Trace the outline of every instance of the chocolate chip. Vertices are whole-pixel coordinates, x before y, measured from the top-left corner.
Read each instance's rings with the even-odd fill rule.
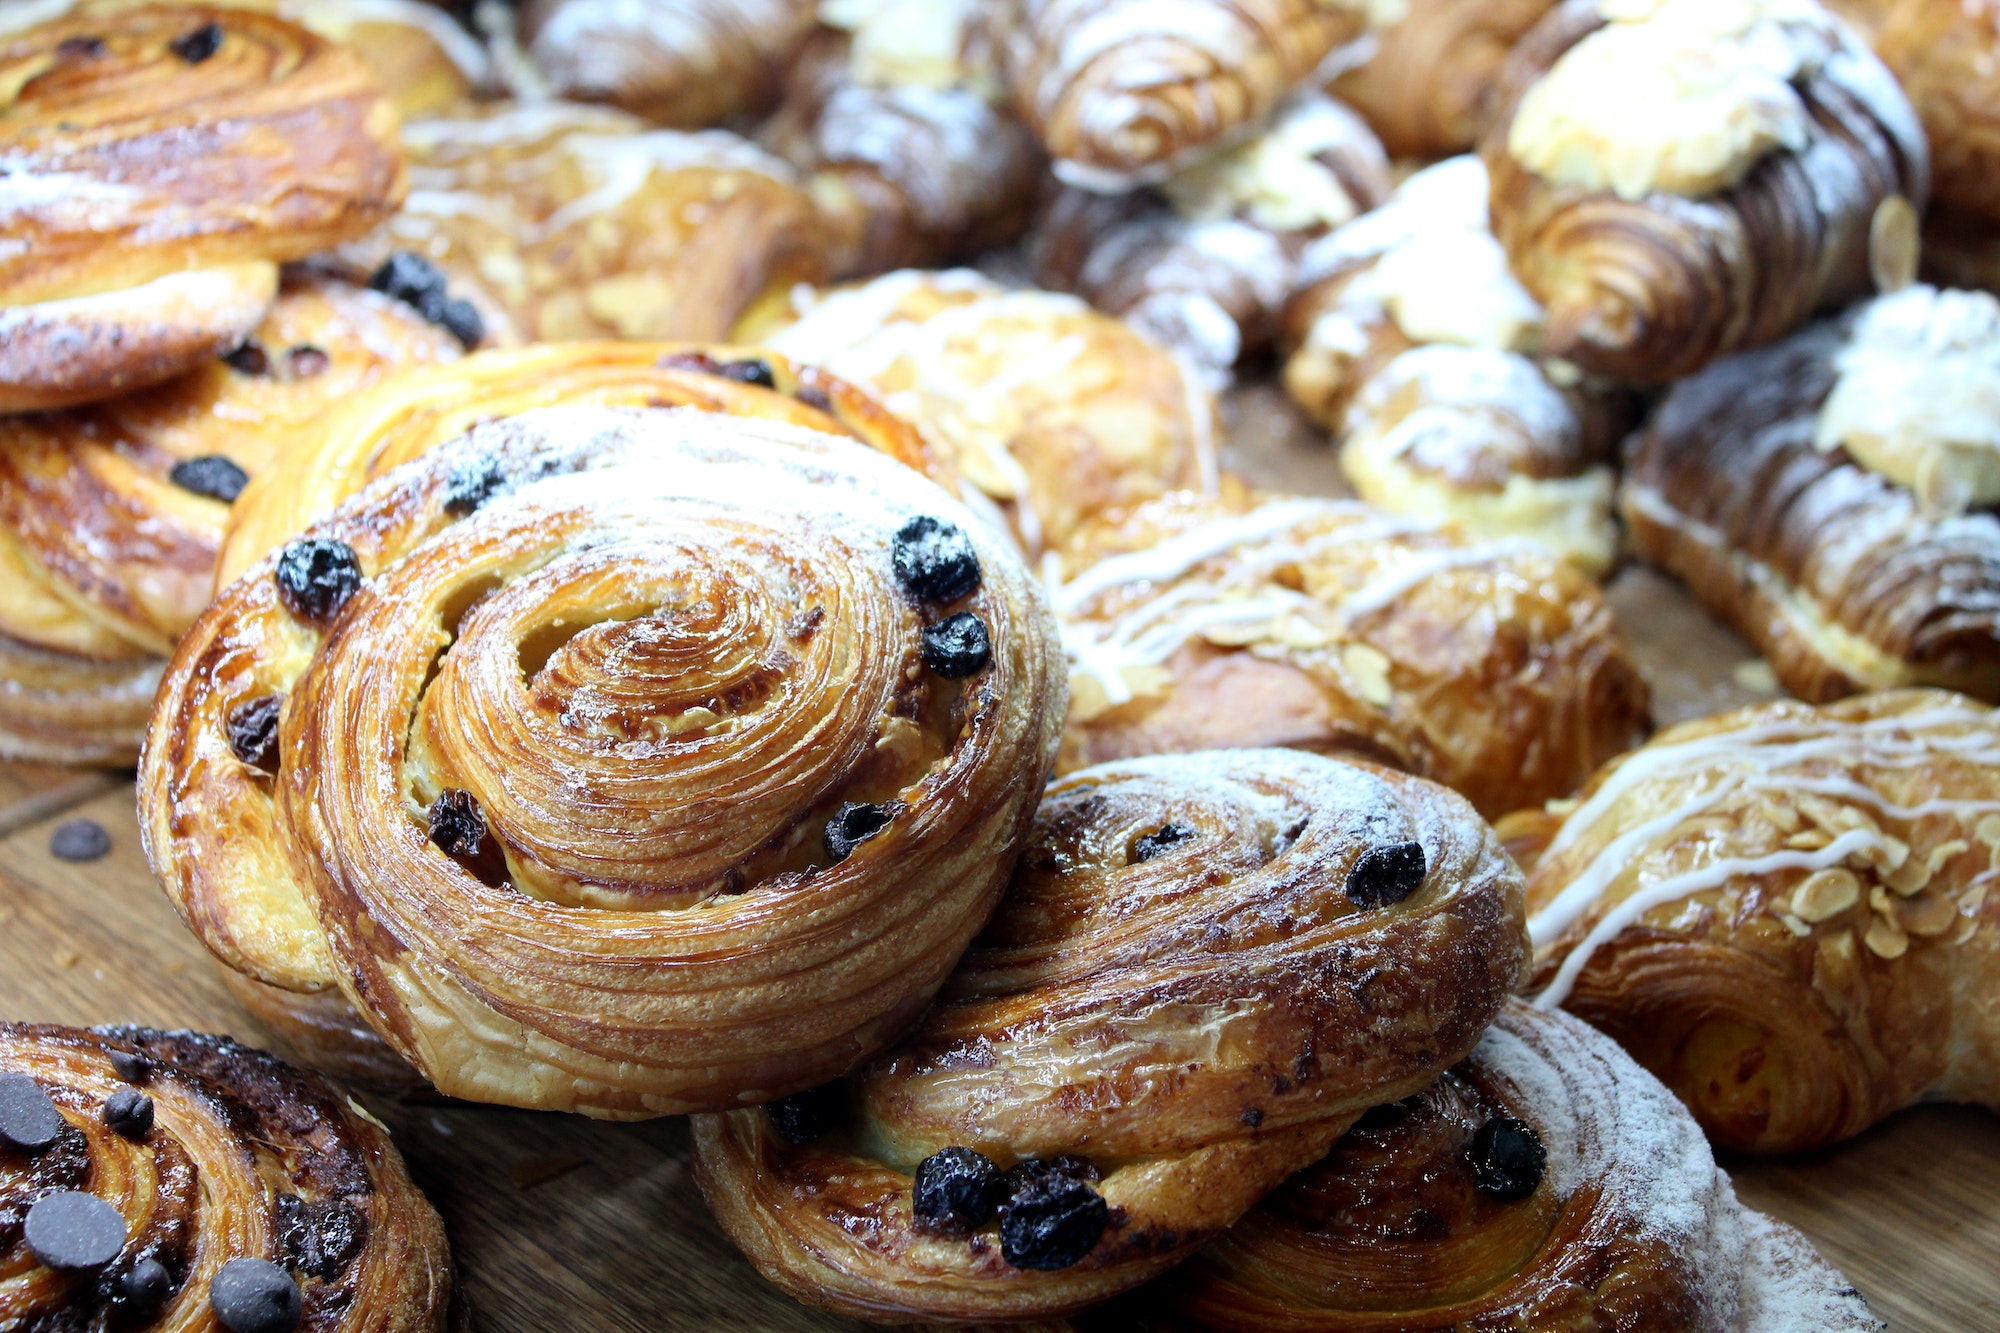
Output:
[[[973,612],[959,612],[924,628],[921,638],[921,656],[924,664],[939,675],[949,679],[965,678],[985,668],[991,656],[990,638],[984,621]]]
[[[53,1145],[66,1126],[65,1121],[38,1082],[25,1073],[0,1072],[0,1145],[19,1151],[40,1152]]]
[[[234,1258],[221,1266],[211,1284],[209,1305],[228,1333],[289,1333],[298,1326],[302,1310],[301,1292],[292,1277],[280,1265],[261,1258]]]
[[[57,47],[57,58],[66,60],[75,59],[96,58],[104,55],[108,48],[103,39],[95,36],[78,36],[65,39]]]
[[[199,64],[213,56],[219,49],[223,40],[223,31],[217,23],[209,22],[174,39],[169,43],[171,51],[189,64]]]
[[[883,831],[892,820],[891,812],[882,805],[850,802],[842,804],[825,826],[822,845],[826,854],[834,863],[843,860],[859,845]]]
[[[102,1267],[116,1258],[125,1245],[129,1234],[124,1218],[113,1205],[91,1194],[72,1190],[59,1190],[44,1195],[28,1209],[22,1233],[30,1252],[46,1266],[60,1270],[82,1270]]]
[[[154,1308],[164,1303],[173,1292],[173,1283],[170,1273],[157,1259],[146,1257],[138,1260],[119,1278],[119,1290],[125,1301],[133,1306],[145,1309]]]
[[[1000,1229],[1003,1259],[1014,1268],[1054,1272],[1075,1265],[1091,1251],[1109,1224],[1109,1208],[1103,1197],[1087,1182],[1069,1174],[1055,1173],[1027,1183],[1010,1198],[1003,1208]]]
[[[447,513],[462,516],[475,512],[506,484],[506,476],[497,459],[487,456],[459,462],[455,464],[448,478],[442,506]]]
[[[149,1079],[153,1069],[152,1062],[139,1053],[113,1050],[108,1056],[109,1062],[119,1078],[130,1084],[143,1084]]]
[[[239,497],[249,480],[247,473],[231,459],[221,455],[206,455],[176,463],[169,475],[170,482],[182,489],[231,504]]]
[[[226,731],[232,753],[244,763],[268,773],[276,773],[279,766],[279,729],[285,696],[273,694],[260,696],[238,704],[226,717]]]
[[[247,341],[230,352],[223,355],[222,359],[239,373],[255,376],[265,376],[269,370],[269,359],[263,348],[253,341]]]
[[[1196,836],[1194,828],[1170,821],[1152,833],[1141,836],[1132,844],[1131,863],[1140,863],[1150,860],[1171,848]]]
[[[134,1140],[143,1138],[153,1127],[155,1112],[153,1099],[130,1086],[116,1090],[106,1102],[102,1112],[103,1123],[122,1136]]]
[[[846,1090],[843,1084],[836,1082],[792,1094],[768,1104],[766,1110],[773,1132],[788,1143],[800,1145],[814,1141],[828,1133],[846,1118],[847,1105]]]
[[[1475,1134],[1470,1149],[1470,1162],[1476,1190],[1502,1202],[1523,1199],[1534,1193],[1543,1178],[1546,1164],[1546,1150],[1536,1131],[1524,1121],[1511,1117],[1496,1117],[1487,1121]]]
[[[333,539],[303,538],[291,541],[282,551],[274,573],[281,600],[299,619],[322,622],[333,619],[362,584],[362,572],[357,555],[349,545]]]
[[[1421,886],[1427,873],[1427,859],[1422,845],[1414,840],[1370,848],[1362,854],[1348,874],[1345,891],[1350,900],[1363,907],[1382,907],[1403,901]]]
[[[290,349],[287,354],[287,365],[290,376],[295,380],[313,378],[325,372],[331,364],[330,356],[322,349],[311,345],[299,345]]]
[[[769,389],[776,388],[775,374],[769,363],[761,359],[745,359],[722,363],[717,366],[715,373],[726,379]]]
[[[111,836],[100,823],[86,817],[64,821],[53,830],[50,841],[50,851],[58,859],[69,862],[89,862],[99,860],[111,850]]]
[[[976,553],[968,536],[958,526],[924,514],[907,522],[896,534],[892,548],[892,563],[897,579],[908,592],[922,601],[947,604],[964,597],[980,586],[981,572]]]
[[[988,1222],[1006,1196],[1005,1178],[995,1162],[979,1152],[961,1147],[948,1147],[924,1159],[916,1170],[913,1189],[913,1211],[920,1229],[961,1239]]]

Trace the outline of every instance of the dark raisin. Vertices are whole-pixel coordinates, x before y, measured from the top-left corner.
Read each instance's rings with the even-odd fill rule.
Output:
[[[1151,833],[1141,836],[1132,844],[1131,863],[1140,863],[1150,860],[1171,848],[1195,837],[1195,830],[1188,826],[1170,821]]]
[[[924,628],[921,638],[921,656],[924,664],[939,675],[949,679],[968,677],[984,668],[990,659],[991,648],[988,630],[983,620],[972,612],[959,612]]]
[[[243,702],[230,711],[226,719],[226,732],[232,752],[242,762],[268,773],[276,773],[279,765],[279,729],[284,701],[283,695],[263,695]]]
[[[980,586],[981,572],[974,546],[964,531],[957,526],[925,514],[909,521],[897,532],[892,548],[892,563],[897,579],[908,592],[922,601],[945,604],[959,600]]]
[[[295,1281],[282,1266],[261,1258],[234,1258],[223,1264],[210,1285],[210,1306],[220,1322],[231,1333],[289,1333],[298,1326],[302,1312],[302,1295]]]
[[[199,64],[213,56],[219,49],[223,41],[223,31],[217,23],[209,22],[174,39],[169,44],[172,51],[188,64]]]
[[[1260,1127],[1264,1117],[1262,1109],[1253,1107],[1245,1110],[1239,1116],[1240,1122],[1253,1129]]]
[[[0,1073],[0,1146],[23,1152],[41,1152],[53,1146],[66,1127],[66,1123],[38,1082],[28,1075],[14,1072]]]
[[[486,820],[476,797],[464,789],[448,788],[441,793],[430,807],[428,836],[432,843],[485,883],[497,884],[505,875],[504,855]]]
[[[57,49],[57,57],[64,60],[79,59],[92,59],[103,56],[108,48],[103,39],[95,36],[77,36],[66,39],[60,43]]]
[[[131,1087],[124,1087],[116,1090],[106,1102],[101,1114],[103,1122],[115,1132],[126,1138],[136,1140],[144,1138],[153,1126],[155,1110],[153,1099]]]
[[[235,370],[245,375],[262,376],[269,373],[269,358],[263,348],[254,341],[247,341],[221,358]]]
[[[1427,873],[1427,859],[1422,845],[1414,840],[1368,848],[1348,873],[1345,891],[1350,900],[1363,907],[1382,907],[1403,901],[1421,886]]]
[[[442,505],[447,513],[462,516],[475,512],[505,485],[507,478],[497,459],[488,456],[462,461],[454,466],[449,476]]]
[[[116,1075],[122,1080],[131,1084],[143,1084],[149,1079],[152,1072],[152,1062],[146,1057],[135,1052],[115,1051],[109,1053],[108,1059]]]
[[[801,1145],[817,1140],[840,1124],[846,1118],[847,1102],[845,1085],[835,1082],[792,1094],[768,1104],[766,1109],[773,1132],[788,1143]]]
[[[761,359],[746,359],[721,363],[714,372],[726,379],[768,389],[775,389],[776,382],[773,370],[769,363]]]
[[[952,1237],[964,1238],[991,1219],[1006,1195],[1005,1178],[995,1162],[982,1154],[963,1147],[948,1147],[922,1160],[916,1172],[913,1189],[913,1209],[920,1229]]]
[[[354,1204],[338,1198],[309,1203],[295,1195],[280,1195],[278,1203],[282,1243],[293,1268],[324,1281],[332,1281],[364,1245],[367,1232],[366,1218]]]
[[[1109,1206],[1091,1184],[1072,1175],[1056,1173],[1026,1184],[1011,1196],[1002,1212],[1000,1228],[1003,1259],[1014,1268],[1054,1272],[1071,1266],[1087,1256],[1109,1224]]]
[[[331,364],[329,355],[322,349],[309,345],[301,345],[291,348],[286,355],[288,372],[294,380],[313,378],[325,372]]]
[[[234,503],[250,480],[246,472],[232,460],[222,455],[206,455],[176,463],[169,475],[170,482],[183,489],[227,503]]]
[[[134,1263],[119,1279],[119,1292],[125,1302],[140,1309],[152,1309],[164,1303],[172,1293],[174,1284],[167,1268],[156,1259],[146,1256]]]
[[[368,284],[371,289],[420,309],[427,300],[442,300],[445,294],[446,277],[436,266],[421,256],[405,250],[392,254],[370,278]]]
[[[1518,1118],[1496,1117],[1487,1121],[1475,1134],[1470,1149],[1470,1162],[1476,1190],[1503,1202],[1523,1199],[1534,1193],[1543,1178],[1546,1164],[1546,1149],[1533,1127]]]
[[[448,331],[468,350],[475,348],[485,336],[484,320],[477,307],[468,299],[452,297],[442,297],[419,305],[419,311],[430,322]]]
[[[882,805],[849,802],[841,805],[825,826],[823,845],[826,855],[834,862],[842,861],[859,845],[883,831],[891,823],[892,813]]]
[[[27,1211],[22,1234],[28,1248],[35,1258],[50,1268],[69,1271],[99,1268],[116,1258],[130,1237],[126,1223],[118,1208],[92,1194],[73,1190],[58,1190],[42,1195]]]
[[[274,574],[282,602],[302,620],[324,622],[336,616],[361,585],[363,576],[358,558],[352,547],[335,539],[303,538],[290,542],[282,551]]]
[[[821,388],[811,385],[801,385],[793,396],[801,403],[824,413],[833,414],[834,404],[828,394]]]

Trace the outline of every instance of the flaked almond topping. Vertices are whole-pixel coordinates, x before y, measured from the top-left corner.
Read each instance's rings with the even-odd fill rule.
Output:
[[[1955,906],[1950,899],[1940,894],[1930,893],[1904,900],[1899,904],[1895,919],[1897,923],[1906,933],[1922,938],[1932,938],[1941,936],[1951,929],[1958,918]]]
[[[1858,877],[1846,869],[1835,867],[1817,871],[1800,884],[1792,896],[1791,909],[1802,921],[1814,923],[1826,920],[1853,907],[1859,901],[1861,885]]]
[[[1870,951],[1883,958],[1892,960],[1900,957],[1908,950],[1908,937],[1901,929],[1885,918],[1877,917],[1872,919],[1864,937],[1864,942]]]

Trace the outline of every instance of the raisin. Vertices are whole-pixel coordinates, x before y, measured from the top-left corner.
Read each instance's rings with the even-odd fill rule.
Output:
[[[950,680],[967,677],[985,668],[991,656],[990,637],[984,621],[973,612],[959,612],[924,628],[921,638],[921,656],[924,664],[939,675]]]
[[[480,508],[505,486],[507,478],[498,461],[490,456],[463,461],[454,467],[449,476],[442,506],[447,513],[460,516],[472,513]]]
[[[1421,886],[1427,873],[1427,859],[1422,845],[1414,840],[1368,848],[1348,873],[1345,891],[1350,900],[1363,907],[1382,907],[1403,901]]]
[[[447,788],[436,798],[428,812],[430,841],[485,884],[494,885],[503,881],[506,872],[505,857],[484,816],[476,797],[464,789]]]
[[[279,728],[284,700],[282,695],[273,694],[250,699],[231,710],[226,719],[227,736],[233,754],[242,762],[266,772],[275,773],[279,765]]]
[[[269,373],[269,357],[260,345],[253,341],[247,341],[223,356],[224,362],[240,373],[253,376],[263,376]]]
[[[1006,1196],[1005,1178],[995,1163],[981,1153],[962,1147],[948,1147],[924,1159],[918,1166],[913,1185],[913,1209],[920,1229],[962,1239],[987,1222]]]
[[[823,845],[826,854],[834,863],[843,860],[859,845],[883,831],[892,822],[892,812],[882,805],[849,802],[841,805],[825,826]]]
[[[1170,820],[1152,833],[1141,836],[1132,844],[1131,863],[1140,863],[1150,860],[1173,847],[1196,836],[1194,828]]]
[[[302,620],[324,622],[334,618],[363,583],[359,559],[351,547],[337,540],[314,538],[296,539],[283,548],[274,573],[281,601]]]
[[[169,473],[170,482],[182,489],[227,503],[234,503],[248,483],[249,478],[244,470],[232,460],[222,455],[206,455],[177,463]]]
[[[189,64],[199,64],[212,57],[219,49],[223,40],[223,32],[218,24],[209,22],[172,40],[169,45],[173,53]]]
[[[1014,1268],[1044,1271],[1066,1269],[1086,1257],[1109,1225],[1109,1208],[1105,1200],[1089,1182],[1058,1171],[1028,1183],[1014,1193],[1003,1209],[1000,1228],[1003,1259]]]
[[[800,1145],[814,1141],[828,1133],[846,1118],[846,1091],[844,1085],[836,1082],[795,1093],[768,1104],[766,1109],[773,1132],[788,1143]]]
[[[294,1195],[280,1195],[278,1204],[282,1243],[293,1268],[324,1281],[332,1281],[364,1245],[367,1232],[366,1218],[355,1205],[344,1199],[334,1198],[310,1203]]]
[[[1500,1201],[1516,1201],[1532,1195],[1542,1181],[1546,1165],[1546,1150],[1536,1131],[1524,1121],[1511,1117],[1496,1117],[1487,1121],[1475,1134],[1470,1149],[1470,1162],[1476,1190]]]
[[[761,359],[745,359],[721,363],[716,369],[715,373],[726,379],[768,389],[776,389],[775,375],[769,363]]]
[[[892,548],[892,563],[897,580],[912,595],[925,602],[947,603],[959,600],[980,586],[981,570],[972,542],[965,532],[954,524],[924,514],[910,520],[897,532]]]

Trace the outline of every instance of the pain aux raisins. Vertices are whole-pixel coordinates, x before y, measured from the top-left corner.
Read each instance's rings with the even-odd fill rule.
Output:
[[[924,628],[921,635],[921,658],[927,668],[946,679],[959,679],[971,676],[984,668],[990,659],[991,649],[989,634],[985,623],[977,614],[961,611]]]
[[[181,489],[226,503],[234,503],[248,483],[249,479],[243,468],[227,457],[220,455],[206,455],[177,463],[169,472],[169,481]]]
[[[1133,863],[1143,863],[1180,844],[1194,838],[1196,834],[1194,828],[1170,820],[1158,829],[1135,840],[1130,858]]]
[[[844,1084],[834,1082],[786,1096],[768,1104],[765,1109],[774,1133],[789,1144],[802,1145],[820,1139],[844,1122],[847,1112],[847,1098]]]
[[[1494,1117],[1481,1126],[1474,1136],[1468,1152],[1475,1188],[1483,1194],[1500,1201],[1514,1201],[1530,1197],[1540,1185],[1546,1168],[1546,1149],[1533,1127],[1517,1117]]]
[[[1007,1194],[1006,1179],[996,1163],[981,1153],[962,1147],[948,1147],[922,1160],[914,1177],[912,1207],[919,1229],[951,1238],[965,1239],[994,1216]]]
[[[826,824],[823,839],[824,853],[834,862],[842,861],[859,845],[882,832],[892,821],[893,811],[883,805],[850,802],[842,804]]]
[[[1357,860],[1347,877],[1345,891],[1350,900],[1363,907],[1378,908],[1401,902],[1420,888],[1428,872],[1427,859],[1422,845],[1414,840],[1370,847]]]
[[[358,556],[348,544],[333,539],[303,538],[290,542],[281,553],[273,573],[282,603],[298,618],[311,622],[326,622],[334,618],[360,588],[363,578]]]
[[[897,531],[892,546],[892,565],[898,582],[912,596],[926,603],[943,604],[960,600],[979,587],[982,574],[975,549],[968,535],[958,526],[927,514],[910,519]]]

